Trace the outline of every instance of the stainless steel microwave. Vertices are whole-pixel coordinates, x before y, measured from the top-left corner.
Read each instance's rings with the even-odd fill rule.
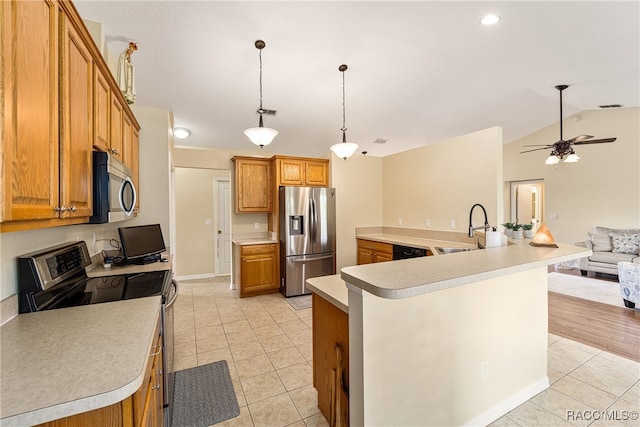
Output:
[[[136,205],[137,195],[133,180],[132,171],[126,166],[111,155],[104,152],[93,152],[93,215],[90,219],[89,223],[109,223],[132,219]]]

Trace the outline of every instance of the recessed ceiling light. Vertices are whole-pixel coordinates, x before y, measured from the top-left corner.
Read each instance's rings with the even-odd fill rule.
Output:
[[[487,25],[493,25],[499,22],[501,18],[498,16],[493,14],[489,14],[485,16],[480,20],[480,24]]]
[[[189,135],[190,137],[190,131],[185,128],[177,127],[173,129],[173,133],[176,138],[181,139],[186,139]]]

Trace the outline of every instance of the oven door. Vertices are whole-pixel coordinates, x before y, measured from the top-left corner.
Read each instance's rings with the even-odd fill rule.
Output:
[[[174,355],[174,304],[178,296],[178,285],[176,281],[172,279],[170,290],[162,306],[162,320],[164,351],[163,355],[164,387],[164,402],[165,412],[164,414],[165,426],[170,426],[172,414],[172,403],[175,379],[173,367]]]

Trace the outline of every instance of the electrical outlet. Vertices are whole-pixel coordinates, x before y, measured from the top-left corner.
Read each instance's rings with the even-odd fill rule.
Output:
[[[456,221],[454,220],[450,220],[450,229],[455,229],[456,227]]]
[[[488,379],[489,375],[489,369],[488,362],[486,361],[481,364],[481,379],[484,380]]]
[[[401,226],[403,223],[402,218],[398,218],[397,222],[399,223],[397,224]]]
[[[212,224],[212,219],[205,219],[204,224],[206,226],[211,226]]]
[[[425,222],[425,227],[428,228],[432,225],[431,224],[430,219],[426,219]]]
[[[95,251],[95,246],[97,242],[96,234],[97,233],[93,232],[93,241],[94,249]]]
[[[259,230],[260,226],[261,225],[257,222],[255,223],[254,224],[254,228],[255,230]]]
[[[558,214],[556,213],[551,213],[549,216],[550,220],[558,220]]]

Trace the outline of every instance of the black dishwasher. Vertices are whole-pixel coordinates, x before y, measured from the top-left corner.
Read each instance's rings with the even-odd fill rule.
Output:
[[[397,245],[393,244],[393,260],[397,260],[428,256],[427,255],[427,249],[421,248],[410,247],[401,245]]]

